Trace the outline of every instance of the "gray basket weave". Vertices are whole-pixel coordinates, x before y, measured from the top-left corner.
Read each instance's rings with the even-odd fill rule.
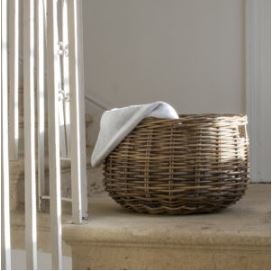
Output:
[[[222,115],[210,114],[202,114],[200,115],[181,115],[179,120],[171,120],[148,118],[142,121],[121,143],[106,159],[104,165],[104,181],[106,189],[114,200],[123,206],[137,212],[156,214],[160,213],[177,214],[206,213],[216,211],[236,202],[241,198],[245,191],[248,180],[248,139],[246,130],[247,116],[226,114]]]

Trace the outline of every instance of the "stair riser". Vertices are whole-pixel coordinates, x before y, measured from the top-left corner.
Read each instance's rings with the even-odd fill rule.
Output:
[[[73,269],[78,269],[83,270],[87,269],[96,270],[116,270],[114,269],[127,270],[133,269],[140,270],[144,270],[151,269],[155,270],[170,269],[174,270],[193,269],[208,269],[212,270],[219,269],[247,269],[246,267],[250,267],[249,269],[270,269],[270,258],[268,252],[270,247],[230,247],[224,246],[218,247],[210,245],[197,247],[193,246],[167,247],[169,246],[153,247],[146,244],[138,245],[126,243],[127,244],[105,244],[93,243],[87,244],[72,244],[72,255]]]
[[[18,148],[19,159],[25,158],[24,157],[24,129],[21,127],[19,130],[19,145],[18,143],[19,149]],[[47,141],[48,143],[48,137],[46,132],[44,135],[44,149],[46,156],[48,153],[48,146]],[[36,156],[38,153],[38,149],[36,144]],[[36,133],[36,137],[37,139],[37,135]]]
[[[24,165],[22,164],[17,166],[12,167],[12,173],[10,177],[11,179],[10,191],[11,199],[11,210],[13,211],[24,206],[25,199],[24,198]],[[103,175],[102,174],[102,168],[92,169],[89,164],[87,167],[88,197],[92,197],[95,194],[103,192],[104,188],[102,184]],[[62,168],[61,176],[62,190],[62,197],[67,198],[71,198],[71,171],[70,167]],[[49,196],[49,173],[48,168],[45,173],[45,194]],[[50,202],[46,199],[42,201],[43,211],[47,212],[49,207],[48,202]],[[70,213],[70,203],[62,205],[66,211]]]

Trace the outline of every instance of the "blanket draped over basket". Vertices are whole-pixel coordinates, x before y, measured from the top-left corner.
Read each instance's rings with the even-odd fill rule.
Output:
[[[119,108],[112,109],[104,112],[101,118],[100,125],[100,129],[97,141],[92,155],[91,162],[92,166],[96,166],[100,165],[103,161],[110,153],[144,118],[148,117],[152,117],[168,119],[178,119],[178,115],[176,111],[172,106],[164,102],[158,101],[153,103],[138,105],[132,105],[127,107]]]
[[[197,114],[193,115],[180,115],[179,119],[168,120],[166,119],[146,118],[108,155],[104,163],[104,180],[105,186],[111,197],[124,207],[139,212],[155,214],[161,213],[176,214],[206,213],[219,210],[238,201],[245,192],[248,180],[248,139],[246,127],[247,117],[243,115],[219,114]]]

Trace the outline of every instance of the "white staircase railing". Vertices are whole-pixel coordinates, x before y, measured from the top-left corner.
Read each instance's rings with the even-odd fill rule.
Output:
[[[37,223],[36,192],[36,180],[35,137],[35,5],[35,0],[30,0],[26,1],[23,1],[23,17],[24,21],[23,28],[23,63],[24,93],[23,97],[24,101],[24,161],[25,167],[24,171],[25,181],[25,235],[26,261],[27,267],[31,269],[37,269]]]
[[[1,262],[2,268],[11,269],[11,252],[10,229],[10,215],[9,192],[10,191],[9,184],[9,157],[8,144],[9,140],[8,135],[8,30],[7,28],[8,18],[7,14],[8,10],[7,0],[2,0],[1,3],[1,62],[2,65],[1,70],[1,134],[1,143],[0,147],[1,151],[1,168],[0,166],[1,174]]]
[[[37,163],[38,169],[38,190],[37,188],[38,196],[38,207],[41,211],[41,198],[45,192],[45,116],[46,112],[45,107],[45,98],[46,82],[45,77],[46,49],[46,45],[45,40],[46,36],[45,32],[46,28],[46,1],[42,1],[38,0],[36,4],[36,25],[37,29],[36,42],[37,54],[36,52],[37,60],[36,73],[37,85],[36,83],[37,91],[37,134],[39,135],[37,141],[37,153],[38,159]]]
[[[2,62],[1,83],[1,202],[2,220],[1,224],[2,238],[2,269],[11,269],[10,221],[9,162],[9,155],[13,160],[18,159],[19,139],[19,48],[23,46],[23,56],[24,72],[23,76],[24,102],[24,152],[25,174],[25,227],[26,259],[27,269],[37,269],[37,205],[44,194],[45,186],[45,134],[46,130],[45,121],[47,114],[48,118],[50,209],[52,248],[52,269],[62,269],[61,204],[61,156],[71,157],[72,219],[73,223],[81,223],[87,216],[86,161],[84,92],[82,22],[82,5],[81,0],[1,0],[1,7],[1,41],[2,45],[1,58]],[[23,14],[23,44],[19,43],[19,19]],[[66,152],[62,153],[60,143],[63,136],[66,140]],[[65,133],[60,132],[60,125],[65,127]],[[34,124],[37,115],[37,126]],[[35,192],[38,191],[38,200]],[[60,99],[60,94],[65,99]]]

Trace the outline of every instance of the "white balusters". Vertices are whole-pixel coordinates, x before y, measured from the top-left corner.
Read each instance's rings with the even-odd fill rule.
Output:
[[[36,3],[36,27],[37,55],[37,70],[36,74],[37,90],[37,113],[38,121],[37,130],[38,138],[37,142],[38,154],[38,195],[39,209],[41,209],[41,198],[45,193],[45,26],[45,11],[44,0],[37,0]]]
[[[11,269],[10,218],[9,158],[18,159],[19,127],[19,70],[20,66],[19,55],[19,25],[20,3],[23,9],[23,50],[24,128],[25,222],[25,244],[27,269],[37,269],[37,191],[40,199],[45,197],[45,115],[48,113],[49,164],[51,237],[52,241],[52,269],[62,269],[62,236],[61,213],[61,181],[60,152],[59,91],[63,91],[65,100],[63,109],[65,137],[67,141],[66,148],[66,159],[69,154],[71,145],[72,189],[72,199],[62,198],[66,201],[72,201],[72,217],[74,223],[81,223],[83,217],[87,217],[87,205],[85,124],[83,60],[82,33],[82,18],[81,1],[75,0],[1,0],[1,18],[2,28],[1,42],[2,46],[1,57],[2,66],[1,75],[1,94],[0,99],[1,109],[0,113],[1,127],[0,149],[1,153],[1,206],[2,218],[1,222],[2,260],[2,269]],[[58,10],[61,6],[62,17],[62,40],[59,40],[60,20],[58,20]],[[38,152],[36,169],[36,155],[35,151],[36,135],[38,136],[37,145]],[[35,118],[37,112],[37,134],[35,130]],[[38,172],[38,189],[36,189],[36,172]],[[46,112],[45,101],[47,96],[48,112]],[[37,96],[35,96],[35,85],[37,90]],[[8,15],[10,24],[8,30]],[[8,47],[11,52],[8,57]],[[59,49],[63,50],[61,56]],[[62,71],[60,66],[62,59]],[[10,120],[10,132],[8,126]]]
[[[9,70],[9,75],[10,73],[9,80],[10,84],[9,89],[9,119],[10,125],[9,123],[10,129],[10,159],[18,159],[19,145],[19,0],[10,0],[9,11],[10,18],[9,23],[10,23],[9,32],[10,33],[9,38],[9,48],[10,52],[9,57],[10,61]]]
[[[67,4],[67,0],[63,0],[62,11],[62,38],[64,46],[63,62],[63,90],[66,95],[66,99],[64,101],[64,118],[66,142],[66,147],[67,157],[70,157],[70,127],[71,123],[70,116],[70,99],[69,78],[69,49],[68,42],[69,44],[68,33],[68,15]]]
[[[7,0],[2,0],[1,3],[1,60],[2,67],[1,72],[1,128],[1,269],[11,269],[11,255],[10,232],[10,209],[9,172],[9,162],[8,139],[8,74],[8,24],[7,17],[8,11]]]
[[[60,151],[59,128],[58,92],[61,87],[61,83],[59,71],[58,39],[57,18],[57,0],[50,0],[47,4],[47,80],[48,102],[48,108],[49,154],[50,186],[50,207],[52,250],[52,261],[53,269],[62,269],[62,242],[61,236],[62,232],[61,225],[61,186],[60,163]]]
[[[24,142],[25,182],[25,228],[26,234],[25,238],[26,248],[26,259],[27,269],[37,269],[37,236],[36,190],[36,180],[35,157],[35,75],[35,18],[35,0],[24,0],[23,3],[24,21],[23,40],[24,46],[23,50],[24,68]]]
[[[83,217],[87,217],[87,194],[86,171],[86,154],[85,131],[84,82],[83,57],[82,20],[82,5],[81,0],[68,0],[68,19],[69,41],[69,61],[71,109],[71,158],[72,180],[72,200],[73,204],[72,208],[73,214],[73,223],[81,223]]]

